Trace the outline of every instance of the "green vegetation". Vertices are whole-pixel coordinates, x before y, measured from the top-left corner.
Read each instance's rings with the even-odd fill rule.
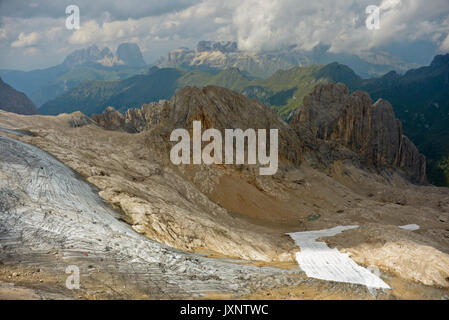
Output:
[[[318,219],[322,216],[319,214],[312,214],[308,216],[307,219],[309,221],[313,221]]]
[[[342,78],[347,79],[349,83],[354,78],[359,79],[352,70],[345,66],[335,63],[324,66],[295,67],[289,70],[275,72],[273,75],[264,80],[252,80],[237,68],[230,68],[217,73],[212,73],[200,70],[193,70],[189,71],[170,68],[159,69],[144,75],[137,75],[120,81],[116,80],[117,75],[111,74],[102,74],[100,70],[93,70],[79,68],[71,73],[64,74],[64,81],[68,81],[72,78],[78,79],[82,77],[78,72],[88,77],[105,77],[113,81],[102,81],[90,80],[82,83],[55,99],[44,104],[39,110],[42,114],[51,114],[68,113],[78,110],[88,115],[101,112],[108,106],[112,106],[119,110],[124,111],[131,107],[139,107],[143,104],[162,99],[170,99],[176,90],[186,86],[194,86],[203,87],[207,85],[215,85],[228,88],[237,92],[242,93],[251,98],[255,98],[277,110],[283,118],[287,119],[290,113],[300,106],[304,96],[310,92],[317,83],[332,81]]]
[[[145,103],[162,99],[170,99],[176,89],[176,81],[184,74],[180,71],[175,69],[162,69],[148,75],[137,75],[124,80],[106,81],[92,80],[84,82],[60,96],[44,104],[39,110],[40,113],[45,114],[54,115],[62,113],[70,113],[76,111],[80,111],[89,116],[96,113],[101,113],[107,106],[114,106],[117,110],[124,111],[132,107],[138,107]]]

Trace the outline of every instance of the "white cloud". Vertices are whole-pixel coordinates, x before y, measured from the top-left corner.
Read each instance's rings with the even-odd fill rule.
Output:
[[[81,45],[89,44],[96,41],[101,35],[99,34],[100,28],[97,22],[92,20],[91,21],[85,22],[80,26],[80,29],[72,32],[74,33],[70,36],[68,41],[70,44]]]
[[[29,47],[24,50],[24,55],[28,56],[33,55],[35,55],[38,51],[38,49],[34,47]]]
[[[39,42],[40,36],[37,32],[32,32],[28,34],[26,34],[23,32],[21,32],[18,37],[17,41],[12,42],[11,46],[15,48],[22,47],[31,46]]]
[[[332,52],[358,52],[397,41],[404,41],[431,38],[432,34],[444,28],[438,17],[449,13],[449,2],[445,0],[433,0],[431,5],[425,0],[384,0],[378,5],[381,9],[380,16],[380,30],[368,30],[364,22],[366,18],[365,11],[366,6],[373,4],[373,0],[344,0],[340,1],[328,0],[315,1],[303,0],[244,0],[234,11],[233,22],[237,35],[240,47],[253,50],[274,49],[287,45],[296,45],[303,49],[309,49],[318,43],[330,45]]]

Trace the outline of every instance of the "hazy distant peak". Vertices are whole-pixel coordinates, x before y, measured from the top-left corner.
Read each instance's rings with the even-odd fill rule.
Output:
[[[117,49],[117,53],[116,54],[119,60],[124,62],[125,65],[141,66],[145,65],[140,49],[138,45],[134,43],[121,43]]]
[[[73,52],[66,57],[63,64],[70,67],[77,65],[81,65],[90,62],[98,63],[104,66],[126,65],[131,66],[141,66],[145,65],[139,46],[134,43],[121,43],[119,46],[115,55],[110,48],[106,47],[101,50],[95,44],[86,48],[80,49]]]

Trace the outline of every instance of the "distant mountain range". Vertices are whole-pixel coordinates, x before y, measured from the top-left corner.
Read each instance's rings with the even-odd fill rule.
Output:
[[[117,49],[115,54],[107,47],[101,50],[96,45],[83,49],[77,50],[68,55],[62,64],[52,67],[44,69],[28,71],[12,70],[0,70],[0,76],[9,84],[18,90],[23,91],[39,107],[44,103],[60,95],[84,81],[89,80],[113,80],[124,79],[136,74],[145,72],[145,63],[139,48],[136,44],[130,43],[122,43]]]
[[[112,106],[121,111],[125,111],[129,108],[151,101],[157,101],[161,99],[170,99],[178,87],[177,84],[178,79],[182,77],[183,71],[175,69],[151,69],[150,73],[143,75],[136,75],[123,80],[109,81],[92,80],[83,82],[60,96],[42,105],[39,111],[43,114],[56,115],[62,113],[70,113],[78,110],[87,115],[91,115],[97,113],[101,113],[107,106]]]
[[[368,51],[357,54],[333,53],[329,51],[329,46],[319,45],[309,51],[301,50],[294,46],[288,48],[275,51],[260,53],[239,50],[236,42],[199,41],[196,50],[183,47],[169,52],[155,64],[160,67],[182,68],[189,70],[193,68],[209,71],[215,69],[238,68],[248,75],[264,79],[279,70],[286,70],[296,66],[305,66],[327,64],[337,61],[348,66],[363,78],[367,78],[382,75],[392,70],[399,72],[404,72],[412,68],[418,67],[418,65],[405,62],[383,51]]]
[[[273,107],[285,120],[301,104],[303,96],[309,93],[317,83],[336,82],[342,82],[353,87],[363,80],[347,66],[336,63],[327,65],[303,67],[295,67],[288,70],[280,70],[264,80],[253,79],[237,68],[231,68],[218,72],[205,71],[196,69],[188,71],[182,69],[153,67],[144,75],[137,75],[124,80],[112,81],[87,81],[70,90],[57,98],[46,103],[39,109],[41,113],[55,115],[61,113],[69,113],[79,110],[88,115],[101,112],[108,106],[112,106],[118,110],[123,112],[132,107],[138,107],[145,103],[171,98],[175,91],[186,86],[199,86],[214,85],[224,87],[243,94],[251,98],[255,98],[265,104]]]
[[[170,51],[165,58],[161,58],[155,65],[161,68],[176,68],[188,71],[195,70],[200,70],[212,73],[217,73],[228,68],[237,68],[250,79],[254,78],[265,79],[279,70],[287,70],[297,66],[306,66],[326,64],[336,61],[347,65],[363,77],[382,75],[392,70],[403,72],[416,66],[405,62],[384,52],[366,52],[359,55],[335,54],[329,52],[329,47],[319,45],[310,51],[299,50],[295,47],[271,52],[259,53],[253,53],[239,50],[236,42],[200,41],[195,51],[185,48]],[[61,95],[84,81],[91,80],[122,80],[137,74],[145,74],[147,68],[138,45],[133,43],[121,43],[114,54],[110,48],[106,47],[101,50],[95,45],[70,53],[61,64],[49,68],[29,71],[11,70],[0,70],[0,75],[6,83],[23,92],[31,99],[38,108],[47,102]]]
[[[38,113],[36,107],[30,99],[23,93],[16,90],[6,83],[0,78],[0,110],[4,110],[10,112],[27,115],[32,115]]]

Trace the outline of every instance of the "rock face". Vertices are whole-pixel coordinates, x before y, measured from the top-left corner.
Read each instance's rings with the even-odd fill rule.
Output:
[[[186,87],[178,91],[171,100],[145,105],[140,109],[129,109],[126,114],[121,114],[110,107],[101,114],[93,116],[93,120],[106,129],[121,130],[132,133],[140,132],[159,125],[167,130],[175,128],[192,128],[192,121],[201,119],[203,129],[214,128],[221,130],[240,128],[244,130],[248,128],[279,128],[279,157],[299,164],[302,152],[322,153],[322,148],[330,144],[334,145],[330,160],[338,159],[337,152],[347,157],[356,154],[362,158],[366,165],[378,168],[393,167],[402,169],[413,181],[422,183],[426,181],[425,164],[425,157],[419,153],[415,145],[403,135],[401,123],[396,119],[391,104],[383,99],[373,104],[367,92],[357,91],[349,95],[347,87],[343,84],[318,85],[310,95],[305,97],[303,106],[294,114],[290,125],[281,120],[272,110],[256,101],[221,87],[209,86],[202,89],[194,87]]]
[[[258,129],[279,129],[279,151],[280,158],[287,159],[295,163],[299,163],[301,150],[301,143],[296,134],[283,120],[279,118],[273,110],[261,104],[255,100],[250,100],[242,95],[221,87],[213,86],[208,86],[202,89],[194,87],[186,87],[178,91],[170,101],[162,101],[145,105],[140,109],[130,109],[124,114],[119,113],[111,107],[107,108],[101,115],[93,115],[92,119],[104,128],[112,130],[121,130],[131,133],[141,132],[157,125],[170,129],[177,128],[191,129],[193,120],[201,120],[203,130],[210,128],[219,129],[224,135],[224,129],[240,129],[245,130],[249,128]]]
[[[148,129],[153,125],[159,123],[159,110],[165,103],[161,101],[162,102],[143,105],[141,109],[129,108],[125,114],[120,113],[112,107],[107,107],[102,114],[92,116],[92,119],[102,127],[108,130],[121,130],[130,133],[137,133]]]
[[[313,92],[304,98],[303,106],[297,110],[292,119],[291,124],[299,134],[303,137],[313,146],[328,142],[336,142],[362,156],[367,165],[372,165],[376,167],[397,167],[403,169],[413,181],[425,182],[426,178],[425,167],[425,157],[419,153],[415,145],[403,134],[401,122],[396,118],[391,104],[387,101],[379,99],[374,105],[366,92],[357,91],[349,95],[347,87],[342,83],[316,86]]]
[[[110,50],[106,50],[100,51],[96,44],[84,49],[77,50],[68,55],[64,61],[64,65],[71,67],[71,66],[78,65],[89,62],[100,60],[104,58],[109,54]]]
[[[25,94],[21,92],[16,90],[6,83],[0,78],[0,110],[4,110],[10,112],[21,114],[28,115],[38,114],[37,108],[34,104]]]

